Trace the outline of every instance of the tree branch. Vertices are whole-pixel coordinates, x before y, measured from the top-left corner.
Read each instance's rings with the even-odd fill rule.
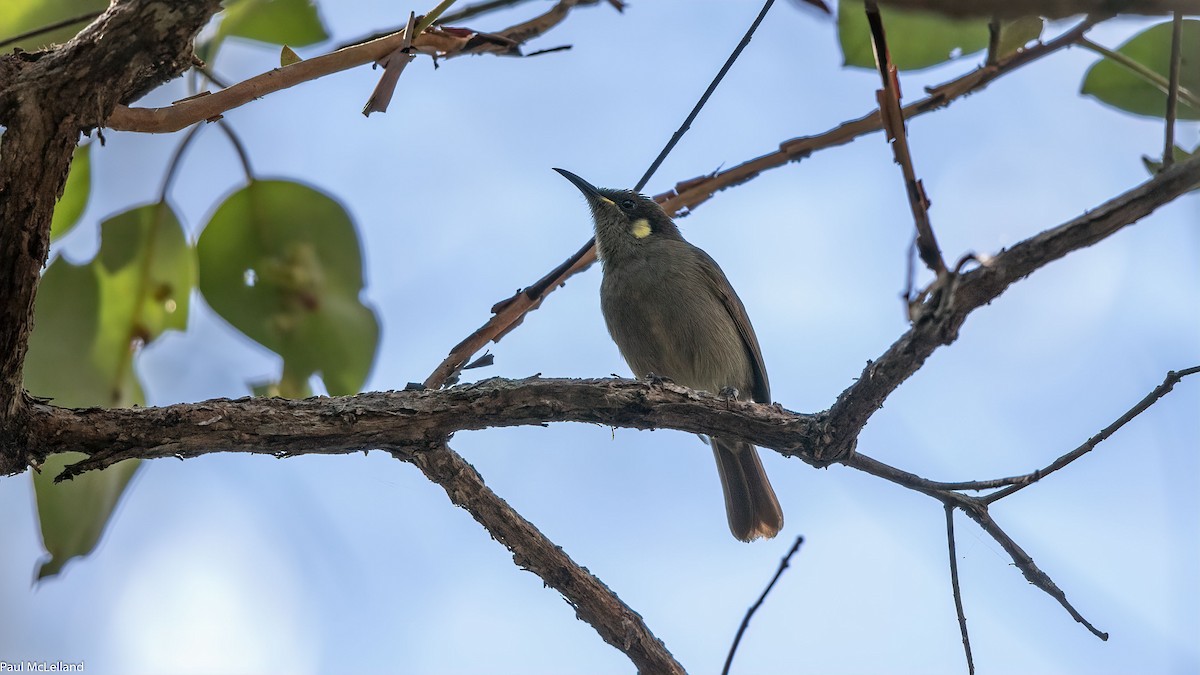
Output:
[[[384,59],[402,46],[406,35],[401,31],[381,38],[271,70],[212,94],[183,100],[170,106],[158,108],[138,108],[118,107],[106,120],[104,125],[115,130],[155,133],[167,133],[177,131],[197,122],[217,119],[224,113],[268,94],[334,73]],[[518,45],[542,34],[562,21],[573,7],[580,5],[595,4],[600,0],[560,0],[555,6],[535,19],[515,25],[497,34],[497,40],[478,40],[473,33],[432,28],[412,38],[412,50],[446,59],[469,54],[512,54]]]
[[[1170,371],[1164,381],[1128,411],[1111,424],[1070,452],[1063,455],[1046,467],[1025,475],[1004,479],[1008,487],[988,495],[982,499],[989,504],[1012,494],[1028,486],[1065,467],[1091,451],[1101,443],[1172,390],[1177,383],[1184,377],[1200,372],[1200,365],[1179,371]]]
[[[983,259],[980,267],[950,279],[946,297],[935,312],[929,312],[877,359],[867,365],[855,383],[842,392],[830,410],[828,423],[839,441],[822,447],[822,452],[835,452],[840,456],[851,453],[855,439],[868,420],[898,386],[916,371],[936,349],[957,339],[959,328],[971,312],[997,298],[1011,285],[1070,252],[1092,245],[1148,215],[1158,208],[1200,184],[1200,156],[1167,169],[1139,186],[1116,197],[1073,220],[1035,235],[988,259]],[[824,462],[836,458],[819,453],[817,459]]]
[[[952,592],[968,669],[969,675],[974,675],[975,670],[961,594],[961,589],[959,580],[953,517],[954,507],[945,505],[947,535]]]
[[[672,656],[661,641],[654,636],[641,618],[601,581],[578,564],[488,487],[475,469],[444,443],[427,451],[392,451],[396,458],[416,465],[430,480],[443,488],[452,502],[467,511],[499,542],[511,552],[515,566],[535,574],[561,594],[575,610],[578,618],[590,624],[605,641],[628,656],[641,673],[684,674],[684,669]]]
[[[120,102],[130,100],[178,75],[191,64],[193,38],[219,8],[218,0],[124,0],[116,2],[67,44],[34,54],[21,52],[0,57],[0,125],[6,128],[0,151],[0,296],[6,300],[0,304],[0,453],[12,445],[6,440],[8,423],[23,410],[21,387],[23,364],[32,323],[35,292],[49,249],[49,232],[54,206],[64,187],[72,153],[80,132],[94,126]]]

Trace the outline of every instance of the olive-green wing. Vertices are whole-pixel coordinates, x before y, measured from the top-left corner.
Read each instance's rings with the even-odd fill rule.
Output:
[[[758,340],[743,304],[715,260],[701,249],[695,248],[701,258],[707,261],[707,265],[702,266],[703,271],[710,279],[714,288],[737,328],[751,362],[754,373],[753,400],[763,403],[771,403],[769,383]]]

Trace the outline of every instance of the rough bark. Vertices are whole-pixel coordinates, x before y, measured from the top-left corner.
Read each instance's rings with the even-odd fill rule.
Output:
[[[16,52],[0,57],[0,124],[6,129],[0,147],[0,299],[0,394],[0,450],[12,446],[4,439],[11,436],[25,407],[21,389],[23,364],[32,327],[34,300],[40,273],[48,255],[50,223],[55,205],[63,190],[72,154],[80,134],[99,125],[116,105],[133,100],[184,71],[191,63],[193,37],[219,8],[218,0],[123,0],[116,3],[68,43],[40,52]]]

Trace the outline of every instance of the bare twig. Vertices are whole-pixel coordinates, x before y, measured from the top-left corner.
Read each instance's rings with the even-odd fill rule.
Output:
[[[495,304],[491,310],[493,315],[487,322],[455,346],[424,382],[424,386],[434,388],[456,380],[458,374],[471,357],[488,343],[498,340],[521,323],[525,314],[537,308],[542,299],[571,276],[589,267],[596,260],[595,241],[592,237],[574,254],[536,282],[510,297]],[[654,160],[634,189],[641,191],[665,158],[685,133],[746,46],[775,0],[767,0],[758,15],[684,121]]]
[[[1169,372],[1162,383],[1115,421],[1072,451],[1061,456],[1046,467],[1025,475],[1007,479],[1009,487],[982,497],[984,502],[990,504],[1023,489],[1070,464],[1089,452],[1172,390],[1182,378],[1200,372],[1200,365],[1182,370]]]
[[[988,21],[989,37],[989,41],[985,58],[985,65],[989,66],[993,66],[998,62],[1002,28],[1002,23],[997,17],[993,17]]]
[[[876,92],[881,121],[893,150],[895,162],[900,165],[917,234],[916,247],[922,260],[937,276],[940,282],[946,275],[947,270],[929,220],[928,210],[930,205],[922,183],[916,176],[909,147],[904,119],[900,102],[901,96],[896,67],[891,62],[886,42],[886,32],[875,0],[865,0],[866,12],[871,32],[876,63],[881,76],[882,88]]]
[[[633,189],[638,192],[643,189],[668,155],[685,133],[689,130],[690,126],[715,90],[750,41],[753,35],[773,4],[774,0],[766,0],[762,8],[740,41],[687,117],[660,152]]]
[[[773,577],[757,600],[747,611],[738,629],[725,661],[722,671],[722,675],[728,675],[736,651],[752,617],[763,603],[773,587],[788,567],[791,559],[801,546],[804,540],[803,536],[798,536],[793,545],[781,561],[779,566]]]
[[[1108,640],[1108,634],[1100,630],[1089,621],[1067,600],[1066,595],[1053,581],[1050,577],[1035,564],[1032,558],[1005,532],[1001,529],[988,512],[985,505],[978,508],[967,508],[963,511],[979,524],[1010,556],[1019,570],[1028,581],[1058,601],[1063,608],[1079,623],[1095,636],[1104,641]],[[970,499],[977,504],[983,504],[976,498]]]
[[[412,51],[412,41],[416,25],[415,13],[411,12],[404,31],[404,38],[399,47],[382,60],[384,72],[364,107],[362,114],[367,117],[372,112],[385,112],[394,94],[398,80],[405,68],[417,56]]]
[[[1183,16],[1181,12],[1176,11],[1173,18],[1171,51],[1170,56],[1168,87],[1165,118],[1164,145],[1162,164],[1164,168],[1171,166],[1174,162],[1174,148],[1175,144],[1174,135],[1177,112],[1182,51],[1181,47],[1182,37]]]
[[[969,674],[973,675],[975,671],[961,593],[958,571],[953,517],[954,507],[946,503],[945,508],[950,570],[953,596]]]
[[[118,105],[106,121],[106,126],[117,130],[156,133],[167,133],[177,131],[197,122],[213,119],[228,111],[274,92],[334,73],[377,61],[396,51],[406,38],[402,31],[373,41],[339,50],[266,72],[207,96],[187,100],[178,104],[159,108],[132,108]],[[507,54],[512,52],[511,40],[520,43],[538,36],[558,24],[575,5],[594,4],[597,0],[562,0],[538,18],[515,25],[500,33],[507,41],[473,41],[471,37],[432,28],[412,38],[413,49],[421,53],[437,54],[439,58],[450,58],[470,54]]]
[[[895,389],[918,369],[936,349],[957,339],[959,328],[971,312],[997,298],[1011,285],[1072,251],[1092,245],[1146,216],[1200,183],[1200,156],[1175,165],[1140,185],[1072,220],[1017,243],[991,258],[984,264],[957,277],[952,299],[937,314],[915,324],[882,355],[869,363],[854,383],[841,393],[829,412],[830,424],[844,435],[822,449],[819,459],[832,460],[837,456],[824,456],[825,452],[850,454],[854,445],[838,445],[837,440],[850,442]]]
[[[457,11],[444,16],[440,23],[447,24],[454,24],[479,15],[516,5],[530,0],[490,0],[468,5]]]

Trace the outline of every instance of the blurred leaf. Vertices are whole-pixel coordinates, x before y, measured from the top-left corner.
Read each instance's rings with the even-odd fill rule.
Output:
[[[220,19],[216,40],[232,36],[240,37],[278,45],[308,46],[328,39],[328,35],[315,6],[310,0],[236,0],[226,3],[226,8]]]
[[[109,6],[109,0],[3,0],[0,4],[0,41],[5,39],[64,20],[72,18],[92,12],[98,13],[103,11]],[[87,20],[76,24],[28,38],[5,48],[9,52],[14,46],[31,52],[54,43],[66,42],[88,24]]]
[[[1192,158],[1200,149],[1200,145],[1189,152],[1177,145],[1174,148],[1174,159],[1176,163],[1184,162]],[[1142,160],[1145,167],[1152,176],[1163,170],[1163,163],[1161,159],[1153,159],[1147,156],[1143,156]],[[1200,190],[1199,186],[1191,191],[1196,191]]]
[[[122,352],[133,342],[149,343],[166,329],[186,329],[190,291],[195,283],[196,267],[194,252],[189,246],[177,218],[167,204],[160,202],[130,210],[113,217],[101,224],[101,247],[95,261],[101,283],[101,349]]]
[[[302,61],[301,57],[292,50],[286,43],[281,49],[280,62],[281,67],[285,67],[292,64]]]
[[[251,389],[253,396],[259,397],[307,398],[312,396],[312,391],[307,381],[303,382],[303,387],[298,391],[291,391],[285,392],[280,382],[271,380],[260,381],[248,383]]]
[[[1001,27],[997,58],[1001,58],[1014,54],[1030,42],[1040,38],[1044,25],[1042,17],[1032,16],[1002,22]]]
[[[178,222],[168,206],[160,203],[135,209],[110,218],[101,225],[101,249],[91,264],[76,266],[59,257],[45,272],[37,296],[34,328],[25,365],[25,386],[32,394],[53,398],[56,405],[70,407],[143,405],[144,396],[131,366],[135,350],[170,328],[185,327],[189,296],[195,273],[195,261]],[[124,488],[140,463],[127,462],[59,484],[52,481],[65,464],[78,460],[56,455],[34,479],[43,543],[50,556],[39,569],[39,578],[57,573],[69,559],[90,553],[99,540]]]
[[[51,241],[64,235],[74,228],[86,207],[90,192],[91,177],[90,172],[90,143],[78,147],[74,153],[64,191],[54,211],[51,228]]]
[[[1163,118],[1166,112],[1166,83],[1168,78],[1172,31],[1171,22],[1155,25],[1132,38],[1116,51],[1148,69],[1160,79],[1160,84],[1151,83],[1147,78],[1110,58],[1104,58],[1090,68],[1083,82],[1082,93],[1093,96],[1110,106],[1139,115]],[[1200,20],[1183,20],[1182,32],[1180,86],[1200,96]],[[1177,111],[1177,119],[1200,120],[1200,109],[1188,105],[1181,96]]]
[[[52,480],[67,464],[79,461],[87,457],[80,453],[64,453],[49,458],[34,476],[36,500],[44,546],[49,555],[41,561],[37,574],[39,580],[59,573],[64,565],[73,558],[89,554],[99,541],[126,486],[140,465],[140,461],[125,461],[102,471],[89,472],[55,485]]]
[[[889,7],[880,7],[892,62],[901,70],[913,70],[933,66],[986,48],[990,40],[987,20],[952,20],[933,13],[899,10]],[[839,0],[838,21],[838,34],[846,66],[869,68],[875,67],[870,30],[862,3],[851,0]]]
[[[374,312],[359,301],[364,279],[357,231],[346,210],[333,199],[309,187],[286,181],[254,181],[220,204],[198,240],[199,287],[209,305],[230,324],[285,359],[279,390],[286,396],[302,396],[311,374],[319,373],[329,393],[336,395],[357,393],[363,385],[372,365],[378,340],[378,325]]]

